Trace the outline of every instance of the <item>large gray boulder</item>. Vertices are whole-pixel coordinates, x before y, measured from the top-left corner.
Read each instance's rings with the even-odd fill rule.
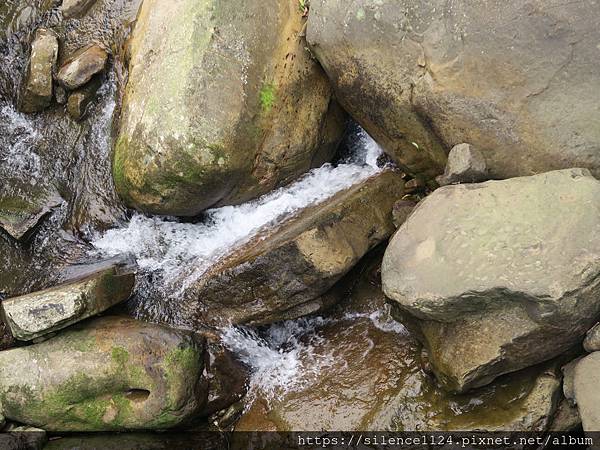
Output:
[[[129,44],[129,74],[113,165],[113,175],[118,192],[129,206],[152,213],[185,216],[192,216],[211,206],[240,203],[287,183],[314,166],[320,165],[332,157],[343,129],[343,114],[333,100],[327,77],[307,51],[303,35],[304,20],[296,0],[278,0],[258,1],[235,0],[226,2],[187,0],[173,2],[146,0],[143,4]]]
[[[16,297],[9,298],[2,301],[1,306],[2,312],[8,326],[16,339],[28,341],[59,330],[97,314],[129,298],[133,288],[135,279],[134,268],[125,262],[109,262],[92,273],[58,286]]]
[[[414,318],[430,351],[432,364],[440,380],[449,388],[460,391],[487,383],[499,375],[532,365],[556,356],[578,342],[600,314],[600,243],[595,237],[600,227],[600,184],[586,169],[568,169],[527,177],[476,184],[447,186],[437,190],[422,202],[393,237],[387,249],[382,267],[384,290],[410,322]]]
[[[443,169],[443,154],[456,144],[468,142],[483,151],[492,178],[506,178],[571,167],[585,167],[600,176],[600,128],[598,124],[600,97],[600,74],[596,69],[600,60],[597,46],[600,41],[597,4],[590,2],[463,0],[449,2],[441,0],[312,0],[306,39],[332,81],[337,97],[345,108],[385,149],[394,159],[415,173],[432,174]]]
[[[204,374],[205,340],[191,333],[119,317],[105,317],[74,327],[58,336],[35,345],[0,352],[0,409],[6,418],[52,431],[109,431],[133,429],[164,429],[179,425],[201,413],[207,402],[207,381]]]

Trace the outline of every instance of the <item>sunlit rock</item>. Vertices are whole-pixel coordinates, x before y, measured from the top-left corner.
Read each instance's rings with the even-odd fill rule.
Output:
[[[600,243],[595,237],[600,229],[600,183],[585,169],[569,169],[503,181],[447,186],[439,189],[423,200],[390,241],[382,266],[384,292],[404,312],[416,319],[438,378],[447,388],[460,391],[487,384],[496,377],[555,357],[579,342],[600,314]]]
[[[129,44],[129,75],[123,105],[120,129],[114,153],[113,175],[118,192],[128,205],[145,212],[168,215],[193,216],[210,207],[241,203],[290,182],[308,170],[330,160],[341,137],[345,116],[333,99],[328,81],[322,70],[307,51],[303,35],[304,22],[297,0],[235,1],[223,2],[188,0],[173,2],[146,0],[143,4]]]
[[[108,54],[102,47],[97,44],[89,44],[75,52],[61,67],[57,75],[58,82],[67,89],[72,90],[79,88],[91,80],[93,76],[103,71],[108,61]]]
[[[100,313],[130,297],[135,280],[134,267],[122,261],[114,262],[109,262],[91,273],[62,285],[21,296],[6,299],[2,301],[1,306],[4,318],[13,335],[16,339],[28,341],[61,329],[92,316]]]
[[[597,70],[600,30],[597,25],[597,4],[590,2],[569,2],[558,6],[548,2],[526,2],[519,0],[460,0],[449,2],[442,0],[311,0],[307,36],[310,47],[330,77],[340,103],[384,148],[393,158],[410,172],[430,177],[442,173],[445,153],[458,143],[469,142],[484,154],[492,178],[507,178],[572,167],[585,167],[600,176],[600,129],[597,125],[600,96],[600,76]]]
[[[20,97],[20,107],[21,111],[29,113],[41,111],[49,106],[52,100],[53,90],[53,73],[57,61],[59,45],[56,33],[49,29],[41,28],[36,31],[34,39],[32,43],[28,71],[24,79],[24,83]]]

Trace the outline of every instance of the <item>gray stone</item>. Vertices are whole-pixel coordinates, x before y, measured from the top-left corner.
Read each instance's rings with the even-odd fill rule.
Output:
[[[393,158],[414,173],[434,174],[443,167],[443,152],[462,142],[468,142],[483,152],[492,178],[501,179],[573,167],[586,167],[600,177],[600,129],[597,118],[600,101],[600,74],[597,70],[600,29],[597,25],[597,4],[590,2],[527,1],[517,0],[355,0],[311,0],[306,39],[332,81],[338,99],[345,108],[383,147]]]
[[[204,339],[191,333],[120,317],[106,317],[76,325],[57,336],[42,343],[0,352],[0,404],[6,418],[54,432],[81,431],[111,431],[135,429],[165,429],[183,424],[192,417],[202,416],[207,400],[207,383],[204,373]]]
[[[595,432],[600,431],[600,391],[598,387],[600,383],[600,352],[594,352],[581,360],[577,365],[575,369],[574,384],[574,388],[577,405],[582,421],[584,431],[589,432]]]
[[[62,12],[64,18],[67,19],[75,17],[79,17],[83,15],[94,5],[97,0],[63,0],[59,10]]]
[[[89,106],[95,99],[98,89],[101,87],[102,81],[99,77],[94,77],[90,82],[83,87],[71,93],[68,98],[67,107],[67,111],[74,120],[79,121],[83,119]]]
[[[27,191],[27,196],[6,196],[0,197],[0,225],[9,235],[18,240],[25,241],[30,237],[33,229],[42,219],[50,213],[52,209],[60,205],[63,201],[59,194],[54,190],[39,189],[34,186]]]
[[[111,265],[87,276],[59,286],[2,301],[2,311],[7,324],[15,338],[24,341],[31,340],[64,328],[75,323],[102,312],[115,305],[127,299],[131,294],[135,279],[134,268],[129,266]]]
[[[24,79],[24,84],[22,88],[20,99],[20,110],[27,113],[40,112],[49,106],[52,100],[53,90],[53,72],[56,65],[58,54],[58,37],[52,30],[41,28],[36,31],[31,48],[31,54],[27,73]]]
[[[469,144],[464,143],[454,146],[450,151],[444,174],[436,178],[436,180],[440,186],[457,183],[470,183],[486,181],[488,178],[487,168],[483,154],[478,150]]]
[[[75,52],[61,67],[57,75],[58,82],[68,90],[73,90],[78,88],[90,81],[93,76],[103,71],[108,61],[108,55],[106,51],[97,44],[89,44]]]
[[[213,2],[204,0],[187,0],[172,2],[144,0],[130,42],[129,75],[123,103],[119,135],[115,144],[113,175],[118,193],[129,206],[150,213],[193,217],[208,207],[241,203],[290,182],[311,168],[318,166],[332,158],[343,131],[345,115],[334,100],[327,77],[307,50],[303,34],[305,22],[298,8],[298,0],[282,0]]]
[[[561,368],[563,375],[563,392],[564,396],[571,406],[575,406],[576,402],[574,388],[574,382],[575,368],[578,363],[582,358],[576,358],[565,365]]]
[[[395,202],[393,208],[392,213],[394,225],[398,228],[406,221],[418,203],[410,200],[400,200]]]
[[[594,352],[600,350],[600,323],[596,323],[591,329],[587,331],[585,338],[583,342],[584,349],[588,352]]]
[[[439,189],[423,200],[391,240],[382,265],[384,291],[402,310],[415,318],[421,329],[436,375],[450,389],[461,391],[488,383],[497,376],[552,358],[578,342],[600,314],[600,243],[594,237],[600,229],[600,183],[584,169],[569,169],[503,181],[447,186]]]

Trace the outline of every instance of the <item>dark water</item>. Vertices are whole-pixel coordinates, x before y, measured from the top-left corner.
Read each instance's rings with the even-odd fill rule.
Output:
[[[137,12],[139,0],[99,0],[84,18],[63,20],[58,9],[61,0],[7,0],[0,5],[0,197],[31,202],[57,193],[64,200],[41,225],[28,242],[20,243],[3,233],[0,237],[0,291],[11,296],[50,285],[61,279],[61,267],[82,259],[88,249],[85,240],[93,230],[102,230],[125,219],[125,210],[119,205],[112,183],[109,152],[113,133],[113,117],[119,101],[117,93],[123,80],[122,47]],[[78,123],[69,118],[62,106],[55,103],[46,111],[36,114],[22,114],[17,111],[19,89],[27,67],[30,45],[33,34],[38,27],[50,27],[60,35],[59,60],[64,60],[71,52],[93,41],[110,50],[112,58],[97,99],[84,121]]]

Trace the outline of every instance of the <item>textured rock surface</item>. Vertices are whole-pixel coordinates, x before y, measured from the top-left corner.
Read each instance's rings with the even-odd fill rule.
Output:
[[[600,77],[597,70],[600,30],[597,26],[597,5],[590,2],[533,1],[459,0],[450,3],[444,0],[359,0],[349,3],[344,0],[312,0],[306,39],[333,82],[337,97],[346,109],[399,162],[418,173],[434,173],[443,166],[443,150],[463,142],[473,144],[483,152],[492,178],[504,178],[534,174],[560,168],[587,167],[600,176],[600,129],[597,125]]]
[[[385,299],[377,279],[377,258],[365,265],[360,265],[343,280],[341,290],[348,293],[347,301],[335,307],[323,325],[317,328],[318,338],[301,337],[302,341],[311,343],[311,351],[303,352],[301,378],[296,380],[301,387],[289,390],[274,398],[260,394],[236,426],[236,431],[345,430],[396,430],[400,431],[431,430],[513,430],[517,431],[546,430],[555,412],[560,394],[560,375],[554,364],[539,366],[502,377],[489,386],[461,395],[449,394],[437,386],[435,380],[422,370],[421,351],[418,342],[385,314]]]
[[[455,146],[450,151],[444,174],[436,178],[436,181],[442,186],[455,183],[469,183],[487,181],[488,177],[486,162],[481,152],[470,144],[463,143]]]
[[[104,311],[113,306],[129,298],[133,288],[135,278],[133,266],[109,265],[96,272],[78,280],[37,292],[4,300],[1,305],[3,315],[14,337],[20,340],[30,340],[61,329]]]
[[[75,52],[61,67],[57,75],[57,79],[66,89],[73,90],[79,88],[91,80],[93,76],[103,71],[106,65],[108,58],[108,54],[103,48],[96,44],[89,44]]]
[[[600,392],[598,388],[600,381],[600,352],[594,352],[581,360],[575,368],[574,385],[575,398],[582,421],[583,427],[586,432],[593,431],[600,431]]]
[[[72,118],[77,121],[83,119],[89,106],[94,100],[98,90],[101,87],[102,81],[100,77],[94,77],[91,82],[76,91],[73,92],[69,95],[67,103],[67,111]]]
[[[4,196],[0,197],[0,226],[9,234],[14,238],[18,240],[25,240],[30,236],[30,232],[40,221],[45,216],[55,207],[61,204],[63,200],[57,192],[53,190],[38,189],[34,187],[27,186],[27,196]]]
[[[78,17],[82,15],[88,11],[94,4],[98,0],[63,0],[60,9],[62,13],[64,18],[68,19],[69,18]]]
[[[59,49],[57,36],[52,30],[41,28],[36,31],[31,48],[31,52],[28,71],[24,79],[20,100],[20,109],[24,112],[29,113],[41,111],[49,106],[52,100],[53,88],[53,72],[56,65]]]
[[[591,329],[587,331],[585,338],[583,342],[584,349],[588,352],[594,352],[600,350],[600,324],[595,324]]]
[[[578,342],[600,313],[599,290],[600,244],[594,237],[600,228],[599,182],[589,175],[588,170],[570,169],[532,176],[477,184],[448,186],[437,190],[422,202],[394,236],[386,252],[382,268],[383,285],[387,296],[397,302],[399,307],[417,318],[437,375],[450,389],[463,390],[487,383],[500,374],[516,370],[554,357]]]
[[[131,429],[163,429],[179,425],[201,411],[207,401],[207,383],[203,376],[204,341],[192,334],[126,318],[106,317],[76,326],[58,336],[36,345],[0,352],[0,403],[6,418],[52,431],[105,431]]]
[[[0,447],[4,450],[40,450],[44,448],[48,440],[44,430],[32,427],[9,424],[0,434]]]
[[[239,203],[267,192],[331,158],[341,135],[344,115],[332,100],[328,81],[322,70],[305,49],[302,33],[304,22],[296,0],[269,0],[265,2],[194,0],[171,2],[148,0],[143,3],[130,43],[129,75],[113,165],[113,173],[117,190],[128,205],[152,213],[187,216],[194,215],[211,206]]]
[[[258,235],[248,243],[217,263],[198,280],[191,298],[178,304],[177,308],[200,323],[218,321],[230,321],[234,323],[257,323],[270,322],[286,317],[291,309],[315,300],[324,293],[354,266],[365,253],[384,240],[394,231],[391,212],[394,201],[402,195],[403,183],[401,176],[395,172],[387,171],[374,176],[340,193],[322,203],[305,209],[273,230]]]
[[[408,218],[418,203],[410,200],[400,200],[395,202],[393,208],[392,213],[394,225],[399,228]]]

